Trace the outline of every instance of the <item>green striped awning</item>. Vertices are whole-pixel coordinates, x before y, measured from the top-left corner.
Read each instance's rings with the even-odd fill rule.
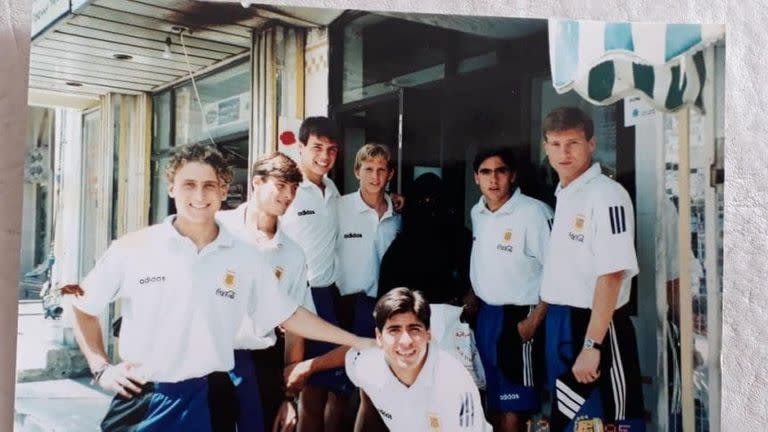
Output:
[[[635,94],[642,94],[657,110],[672,111],[690,104],[703,108],[702,92],[707,76],[703,51],[724,37],[724,25],[617,23],[563,20],[549,20],[550,57],[552,68],[553,84],[557,92],[561,94],[573,90],[592,103],[600,105],[606,105]]]

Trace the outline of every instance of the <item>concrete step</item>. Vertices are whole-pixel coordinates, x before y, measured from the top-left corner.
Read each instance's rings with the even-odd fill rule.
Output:
[[[61,320],[44,319],[41,302],[26,301],[19,304],[19,311],[17,339],[17,382],[24,382],[50,380],[69,378],[84,377],[90,375],[86,360],[76,345],[72,329]]]
[[[42,381],[17,384],[16,389],[15,417],[14,432],[96,432],[111,400],[111,396],[101,390],[90,385],[88,378]]]

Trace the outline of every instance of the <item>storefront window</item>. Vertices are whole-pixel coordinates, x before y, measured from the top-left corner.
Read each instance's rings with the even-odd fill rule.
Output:
[[[445,75],[445,45],[453,39],[449,30],[377,15],[365,15],[350,23],[344,30],[344,43],[343,102],[345,103],[382,94],[395,90],[398,86],[410,87],[442,79]]]
[[[224,140],[238,134],[247,133],[251,109],[250,92],[250,69],[248,63],[242,63],[229,69],[198,80],[196,83],[200,98],[200,103],[197,102],[192,84],[188,83],[174,90],[175,118],[174,127],[175,131],[174,144],[181,145],[198,142],[208,141],[211,137],[215,140]]]
[[[196,80],[196,84],[200,99],[198,104],[192,83],[188,82],[153,96],[152,186],[151,192],[150,223],[156,223],[175,211],[173,201],[168,197],[165,173],[174,147],[194,143],[215,144],[224,155],[236,175],[223,208],[230,208],[238,205],[246,199],[248,158],[248,136],[251,107],[250,89],[251,83],[250,63],[246,61]]]

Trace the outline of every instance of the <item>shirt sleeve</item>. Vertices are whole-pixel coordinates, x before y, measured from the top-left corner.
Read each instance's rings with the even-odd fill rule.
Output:
[[[530,226],[531,230],[526,240],[527,251],[529,255],[537,259],[542,266],[545,264],[546,257],[548,248],[553,220],[553,212],[549,206],[541,202],[537,207]]]
[[[252,320],[256,334],[264,334],[286,320],[296,311],[298,304],[285,293],[279,290],[277,278],[271,270],[268,263],[261,253],[255,253],[254,269],[257,273],[253,279],[252,295],[249,300],[248,313]]]
[[[83,312],[93,316],[99,315],[107,306],[119,296],[123,284],[124,274],[125,254],[119,241],[114,241],[100,258],[80,285],[85,294],[76,298],[73,305]]]
[[[307,268],[306,264],[302,259],[301,269],[299,273],[295,278],[292,285],[291,290],[293,298],[302,306],[309,311],[315,314],[317,314],[307,277]]]
[[[478,389],[467,372],[462,375],[456,390],[454,402],[455,406],[454,410],[457,414],[455,419],[457,428],[449,430],[456,430],[464,432],[483,432],[491,430],[486,422]]]
[[[358,373],[358,369],[359,363],[361,359],[362,352],[356,349],[352,348],[347,351],[345,358],[345,370],[348,377],[353,384],[357,387],[361,387],[360,381]]]
[[[601,196],[594,201],[592,210],[593,216],[594,241],[595,272],[599,276],[620,271],[625,271],[625,278],[631,278],[639,272],[634,244],[634,213],[633,206],[628,194],[624,189],[618,186],[603,190]]]

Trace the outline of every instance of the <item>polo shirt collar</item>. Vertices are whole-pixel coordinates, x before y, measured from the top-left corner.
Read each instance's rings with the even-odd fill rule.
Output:
[[[362,195],[360,189],[354,194],[354,200],[355,208],[358,212],[362,213],[368,211],[375,211],[362,199]],[[385,219],[393,214],[393,205],[390,197],[385,193],[384,198],[387,204],[387,209],[383,215],[381,219]]]
[[[488,214],[507,214],[511,213],[514,208],[519,201],[522,194],[519,187],[515,187],[514,191],[508,200],[498,209],[494,212],[492,212],[487,208],[484,196],[481,196],[479,201],[480,207],[480,212]]]
[[[597,177],[602,173],[600,165],[597,161],[591,167],[574,180],[565,188],[563,188],[561,183],[558,183],[557,187],[555,191],[555,196],[558,196],[562,193],[566,193],[569,191],[578,189],[593,179]]]
[[[220,230],[217,236],[207,247],[211,246],[216,247],[232,247],[235,240],[234,236],[218,221],[214,221]],[[166,239],[175,241],[184,240],[191,241],[191,240],[179,233],[173,225],[176,215],[174,214],[166,217],[162,223],[163,230],[162,231]]]
[[[437,354],[437,348],[430,342],[427,349],[426,360],[419,374],[414,382],[408,387],[403,384],[391,370],[387,364],[386,366],[389,370],[389,385],[397,385],[408,388],[422,387],[431,387],[434,385],[435,365]]]
[[[246,220],[249,202],[246,201],[233,210],[233,217],[237,219],[239,227],[244,231],[241,231],[247,235],[247,229]],[[276,231],[273,237],[263,242],[263,244],[272,247],[277,247],[282,246],[284,235],[280,229],[279,218],[278,219]]]
[[[324,183],[326,195],[329,193],[332,195],[338,194],[338,192],[333,181],[326,176],[322,178],[323,183]],[[318,189],[320,188],[317,185],[305,178],[304,178],[298,187],[305,188],[309,188],[314,187]]]

